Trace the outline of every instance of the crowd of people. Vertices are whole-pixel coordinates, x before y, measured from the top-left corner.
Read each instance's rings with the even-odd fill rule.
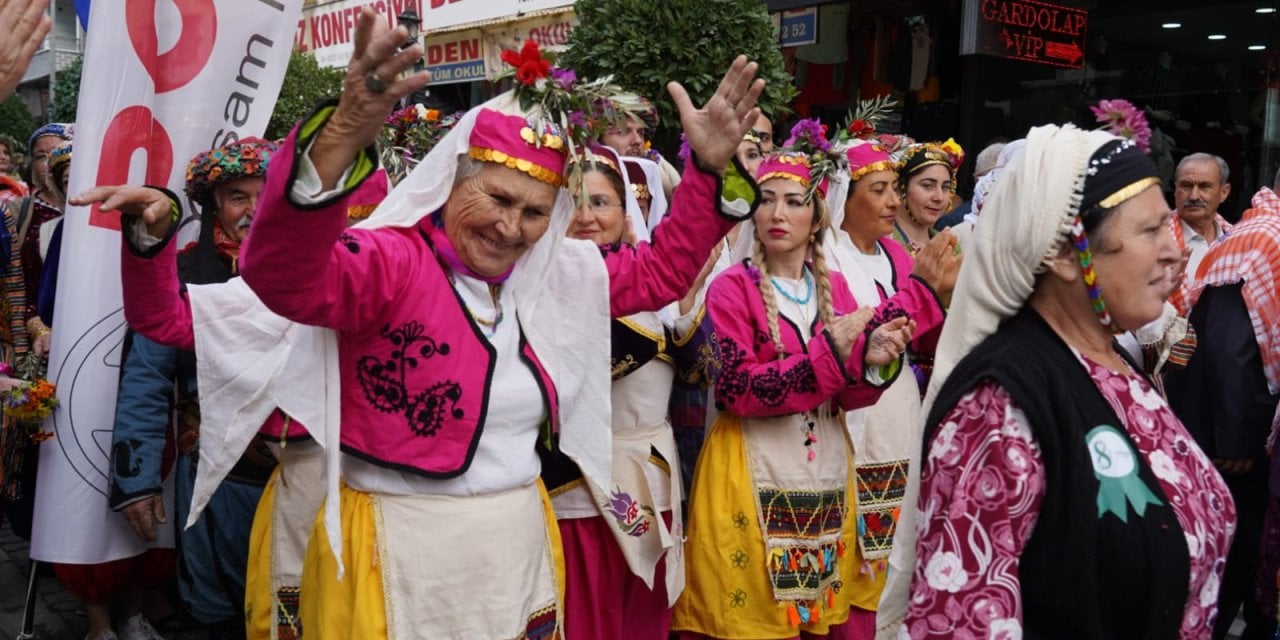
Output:
[[[678,83],[669,84],[684,142],[676,163],[645,146],[652,105],[601,80],[588,92],[529,43],[508,60],[520,68],[511,90],[459,116],[397,176],[382,169],[376,144],[390,113],[429,80],[410,69],[422,50],[364,11],[340,99],[319,106],[282,141],[246,138],[191,158],[183,195],[136,185],[103,185],[67,198],[75,127],[50,123],[31,135],[31,187],[9,175],[18,142],[0,138],[5,264],[0,383],[13,386],[38,373],[51,341],[57,290],[63,208],[94,203],[121,216],[121,272],[127,335],[111,449],[110,505],[145,542],[176,524],[177,546],[106,564],[54,566],[60,582],[86,604],[90,640],[161,638],[146,614],[176,579],[179,607],[215,638],[415,638],[630,639],[1223,638],[1239,613],[1250,639],[1275,635],[1280,564],[1280,413],[1280,173],[1234,227],[1217,212],[1229,192],[1227,164],[1208,153],[1186,155],[1169,186],[1136,141],[1067,124],[1040,126],[977,154],[975,195],[954,215],[965,152],[957,143],[877,133],[874,101],[837,131],[805,119],[780,136],[756,105],[764,85],[745,56],[733,61],[713,95],[699,107]],[[10,526],[26,536],[39,433],[5,424],[5,499]],[[199,208],[199,239],[179,247],[184,202]]]

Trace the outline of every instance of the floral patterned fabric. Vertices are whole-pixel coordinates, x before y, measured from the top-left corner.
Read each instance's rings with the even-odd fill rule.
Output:
[[[1045,490],[1045,472],[1039,448],[1025,417],[1003,388],[990,381],[971,389],[943,420],[925,463],[920,503],[921,529],[910,607],[901,638],[1021,638],[1023,634],[1018,560],[1034,527]],[[1179,637],[1186,639],[1209,637],[1216,614],[1218,589],[1235,526],[1235,508],[1223,481],[1160,395],[1140,376],[1115,372],[1082,358],[1095,384],[1121,420],[1132,442],[1149,464],[1186,537],[1191,564],[1189,589]]]

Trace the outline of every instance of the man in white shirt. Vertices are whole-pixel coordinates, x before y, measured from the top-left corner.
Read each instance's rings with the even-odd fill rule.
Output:
[[[1204,153],[1193,153],[1182,159],[1178,164],[1175,175],[1175,205],[1183,230],[1184,245],[1192,250],[1187,272],[1193,276],[1212,243],[1231,226],[1218,214],[1218,208],[1230,193],[1229,172],[1226,162],[1220,157]]]
[[[1176,167],[1174,185],[1174,198],[1177,215],[1172,222],[1173,234],[1181,249],[1190,250],[1183,283],[1169,300],[1184,318],[1189,311],[1186,297],[1198,274],[1198,269],[1210,246],[1229,230],[1231,225],[1218,213],[1218,208],[1230,193],[1229,170],[1225,160],[1218,156],[1204,153],[1193,153],[1183,158]]]

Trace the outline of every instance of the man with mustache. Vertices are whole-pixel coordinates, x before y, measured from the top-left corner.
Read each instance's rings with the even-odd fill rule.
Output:
[[[1175,207],[1177,215],[1172,222],[1174,236],[1181,250],[1190,250],[1185,279],[1169,300],[1183,317],[1190,311],[1188,295],[1195,282],[1200,264],[1212,244],[1229,231],[1231,226],[1218,212],[1218,208],[1230,193],[1229,170],[1225,160],[1218,156],[1204,153],[1193,153],[1183,158],[1176,167],[1174,186]]]
[[[127,338],[112,440],[112,474],[109,501],[111,508],[121,513],[139,539],[154,543],[162,526],[170,521],[165,505],[162,468],[167,446],[171,401],[177,412],[174,500],[179,552],[179,594],[190,615],[208,628],[210,639],[233,640],[245,638],[245,589],[251,527],[258,502],[277,461],[263,439],[255,440],[213,495],[197,526],[183,529],[191,503],[199,453],[201,423],[196,384],[195,350],[174,348],[148,338],[147,327],[137,325],[140,332]],[[201,211],[199,239],[183,248],[177,256],[176,279],[172,262],[166,267],[157,259],[146,264],[171,278],[173,291],[183,286],[225,282],[238,275],[239,246],[246,237],[269,162],[276,151],[276,144],[254,137],[199,153],[188,165],[185,192]],[[171,224],[165,237],[149,237],[135,228],[125,228],[127,252],[134,257],[158,256],[181,225]],[[174,222],[180,218],[180,208],[173,204]]]
[[[1240,222],[1208,249],[1201,264],[1198,281],[1192,288],[1190,321],[1200,341],[1186,368],[1169,373],[1165,381],[1170,404],[1200,446],[1218,468],[1231,493],[1237,512],[1237,529],[1222,580],[1214,640],[1225,637],[1242,604],[1246,627],[1241,639],[1272,638],[1276,628],[1276,581],[1280,558],[1280,478],[1272,475],[1280,461],[1268,456],[1268,447],[1280,434],[1280,415],[1276,414],[1280,391],[1280,299],[1276,295],[1280,281],[1280,172],[1273,187],[1259,190]]]

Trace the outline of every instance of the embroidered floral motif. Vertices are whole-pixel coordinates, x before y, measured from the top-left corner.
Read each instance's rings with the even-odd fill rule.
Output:
[[[413,434],[430,437],[436,434],[448,416],[459,420],[465,413],[457,406],[463,391],[457,382],[449,380],[440,382],[412,397],[406,386],[406,376],[409,370],[417,368],[421,361],[436,356],[449,356],[450,348],[447,343],[439,343],[425,334],[422,323],[411,321],[394,330],[386,326],[381,333],[394,347],[387,359],[368,354],[357,361],[357,378],[370,405],[385,413],[403,413]]]
[[[615,358],[611,360],[611,375],[612,379],[616,380],[624,376],[632,370],[638,368],[639,364],[632,354],[628,354],[620,360]]]
[[[890,301],[888,304],[882,304],[876,311],[864,329],[864,334],[869,338],[872,333],[880,326],[900,317],[905,317],[908,315],[904,309],[894,302]]]
[[[130,438],[116,442],[113,448],[114,473],[121,478],[134,478],[140,474],[142,467],[142,456],[137,454],[137,449],[141,448],[142,444],[140,440]]]
[[[765,406],[775,407],[781,405],[790,393],[811,393],[817,390],[817,378],[811,362],[804,360],[784,371],[771,367],[753,376],[742,367],[747,352],[730,338],[722,338],[716,341],[720,369],[716,390],[717,398],[727,403],[748,391]]]
[[[339,240],[351,254],[358,254],[360,251],[360,246],[357,242],[355,236],[345,232],[339,236]]]
[[[738,549],[731,554],[730,559],[732,566],[737,569],[745,569],[749,562],[749,556],[744,550]]]
[[[748,523],[747,515],[742,511],[740,511],[733,516],[733,526],[739,530],[745,530]]]
[[[741,589],[738,589],[729,594],[730,602],[730,606],[734,608],[740,608],[746,605],[747,593]]]
[[[611,494],[609,503],[603,506],[604,510],[614,517],[620,529],[630,537],[640,537],[651,530],[654,512],[651,507],[639,504],[634,498],[617,487]]]

